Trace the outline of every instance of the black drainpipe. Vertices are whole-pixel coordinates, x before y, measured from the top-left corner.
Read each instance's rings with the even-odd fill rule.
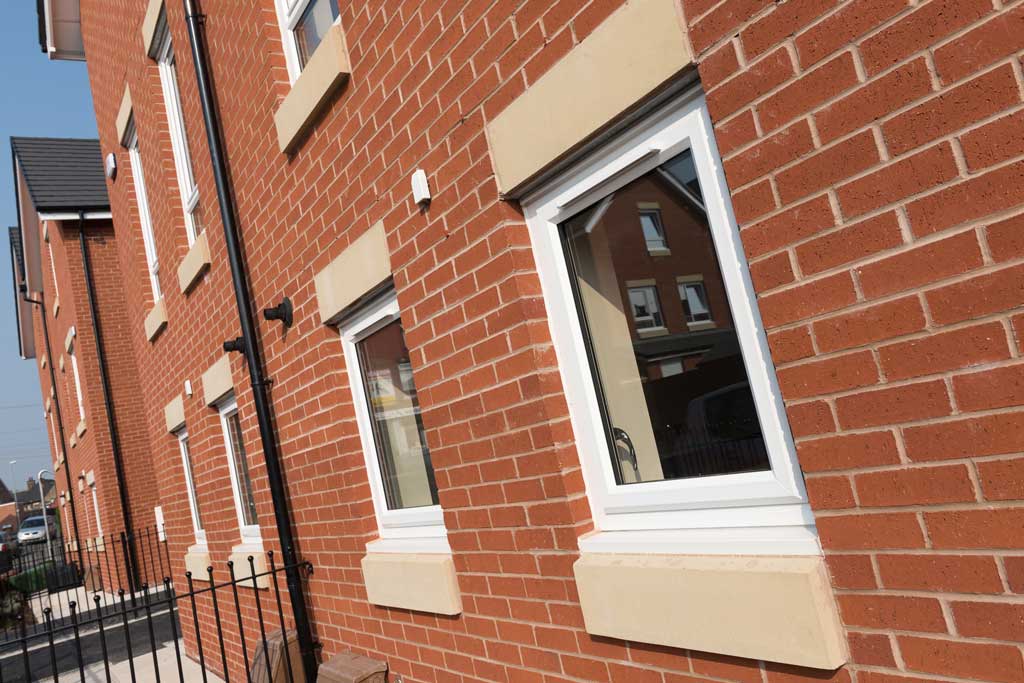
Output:
[[[128,541],[127,548],[129,564],[127,577],[133,594],[139,584],[137,552],[128,491],[124,470],[122,450],[116,422],[104,347],[97,306],[90,258],[86,241],[84,212],[79,212],[79,240],[92,326],[94,335],[104,401],[111,444],[125,533]]]
[[[66,478],[68,501],[71,507],[71,515],[79,569],[83,572],[85,567],[84,563],[75,502],[74,490],[70,470],[70,462],[68,458],[64,426],[57,388],[47,320],[47,312],[45,304],[45,296],[39,300],[32,299],[28,296],[26,283],[22,283],[20,287],[23,300],[38,307],[41,315],[41,322],[51,383],[51,393],[53,406],[55,411],[61,449],[64,460],[64,469]]]
[[[183,0],[192,54],[206,131],[221,218],[223,225],[242,337],[225,343],[225,349],[243,351],[246,360],[274,510],[276,526],[281,545],[287,585],[306,681],[312,683],[316,680],[317,663],[313,638],[299,571],[297,551],[290,518],[287,493],[283,478],[268,394],[268,382],[265,378],[257,343],[257,331],[236,218],[236,208],[229,184],[226,155],[222,143],[219,114],[215,104],[202,28],[205,18],[198,9],[196,0]]]

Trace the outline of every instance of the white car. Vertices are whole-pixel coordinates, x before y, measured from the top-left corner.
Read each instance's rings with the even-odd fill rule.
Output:
[[[56,531],[55,525],[46,521],[42,515],[38,516],[29,517],[22,521],[17,537],[19,544],[26,544],[46,541],[47,529],[51,538],[55,537]]]

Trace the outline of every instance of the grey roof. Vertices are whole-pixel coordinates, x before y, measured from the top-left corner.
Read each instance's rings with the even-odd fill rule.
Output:
[[[12,156],[22,171],[36,211],[109,210],[110,205],[106,187],[102,155],[99,141],[94,139],[11,137]]]

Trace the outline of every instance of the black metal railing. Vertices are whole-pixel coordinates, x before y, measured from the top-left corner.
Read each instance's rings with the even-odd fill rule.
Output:
[[[41,544],[20,549],[0,581],[0,605],[16,604],[0,632],[0,683],[39,681],[194,681],[211,682],[237,680],[298,683],[303,679],[298,651],[291,651],[294,632],[288,629],[279,585],[287,571],[298,570],[308,577],[313,565],[278,566],[273,552],[266,553],[266,570],[260,571],[256,556],[248,556],[246,567],[238,568],[229,560],[220,571],[208,566],[202,577],[187,571],[175,587],[165,537],[157,529],[144,529],[131,536],[121,533],[83,543],[82,568],[75,545],[60,543],[60,553]],[[134,568],[127,559],[133,557],[139,561]]]

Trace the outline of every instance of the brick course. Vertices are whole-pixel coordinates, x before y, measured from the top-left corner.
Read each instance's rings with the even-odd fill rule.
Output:
[[[852,663],[833,674],[592,637],[585,632],[572,575],[578,536],[593,527],[524,221],[517,203],[498,198],[483,126],[614,11],[624,0],[480,0],[341,4],[354,75],[291,158],[278,153],[272,115],[289,84],[272,0],[243,5],[207,0],[206,30],[254,299],[263,308],[288,295],[297,306],[294,329],[258,320],[300,550],[318,568],[308,584],[312,611],[325,656],[347,648],[385,659],[407,681],[731,681],[742,682],[975,680],[1012,683],[1024,679],[1017,593],[1023,592],[1021,479],[1024,424],[1020,370],[1024,264],[1015,229],[1024,204],[1024,152],[1017,143],[1022,102],[1021,3],[983,0],[788,0],[685,0],[682,4],[778,374],[852,652]],[[126,308],[123,340],[137,359],[139,395],[133,422],[151,449],[175,567],[193,539],[176,442],[166,432],[161,408],[219,357],[221,342],[237,335],[237,321],[181,5],[169,1],[167,11],[212,268],[189,294],[179,293],[173,273],[187,248],[157,68],[144,54],[139,33],[143,2],[83,0],[83,31],[102,147],[117,154],[122,175],[109,185]],[[462,594],[463,615],[448,619],[367,604],[358,561],[377,530],[337,332],[319,324],[311,277],[379,219],[386,225],[396,286]],[[238,538],[219,421],[197,395],[184,402],[198,491],[214,561],[223,560]],[[153,343],[146,340],[141,323],[152,305],[126,154],[115,138],[114,121],[125,85],[131,87],[170,324]],[[248,381],[240,357],[231,361],[266,547],[277,547]],[[427,169],[434,198],[427,212],[412,205],[407,179],[418,166]],[[242,657],[228,639],[231,666]]]

